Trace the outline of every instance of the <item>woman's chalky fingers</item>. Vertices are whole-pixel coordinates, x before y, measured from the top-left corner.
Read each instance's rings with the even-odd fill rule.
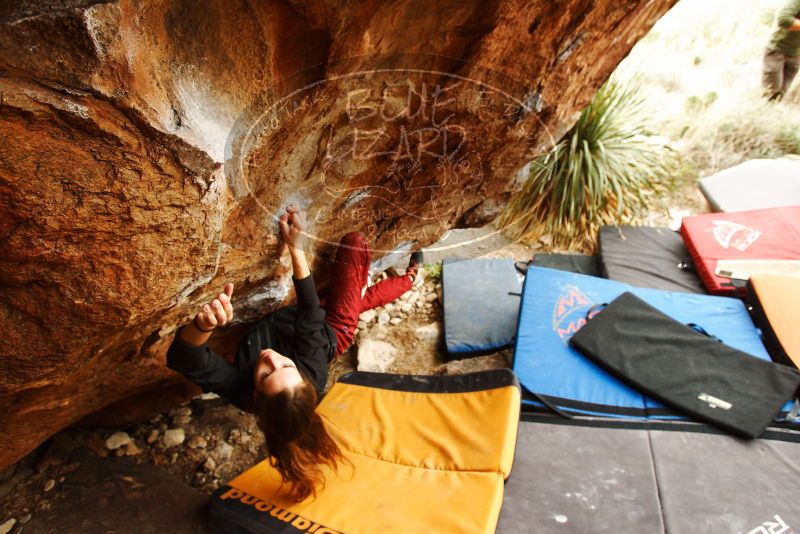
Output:
[[[222,304],[218,298],[213,300],[212,307],[216,321],[217,321],[217,325],[222,326],[227,323],[227,315]]]
[[[233,310],[230,298],[226,293],[220,293],[218,299],[222,304],[224,311],[226,315],[226,322],[232,321],[233,315]]]
[[[217,321],[214,313],[210,305],[205,305],[203,309],[205,314],[207,323],[214,327],[218,326],[217,325]]]

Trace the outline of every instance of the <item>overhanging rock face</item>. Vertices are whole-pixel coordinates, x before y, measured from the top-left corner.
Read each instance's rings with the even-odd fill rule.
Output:
[[[252,320],[289,299],[289,267],[282,255],[273,215],[291,201],[309,210],[317,268],[339,236],[354,229],[367,234],[380,254],[405,243],[428,244],[449,227],[483,222],[495,213],[513,186],[514,172],[560,137],[629,49],[676,0],[511,0],[366,2],[194,0],[155,1],[30,0],[0,7],[0,434],[3,438],[0,466],[11,464],[55,432],[100,409],[137,395],[171,391],[182,381],[164,366],[164,353],[176,328],[227,281],[236,283],[234,303],[239,320]]]

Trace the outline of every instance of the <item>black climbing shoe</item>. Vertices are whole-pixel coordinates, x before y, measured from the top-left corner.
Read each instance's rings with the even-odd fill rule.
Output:
[[[415,280],[419,271],[423,264],[424,256],[422,250],[419,250],[411,254],[409,264],[406,270],[406,274],[412,277],[412,280]]]

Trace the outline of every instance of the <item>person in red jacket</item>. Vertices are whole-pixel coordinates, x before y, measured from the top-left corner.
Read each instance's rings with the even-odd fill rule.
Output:
[[[422,262],[421,252],[415,253],[404,275],[387,279],[364,290],[372,254],[363,235],[353,232],[343,237],[338,247],[325,306],[321,306],[302,246],[306,225],[303,213],[291,204],[279,219],[280,230],[291,256],[297,305],[268,314],[250,330],[240,346],[234,363],[229,363],[210,349],[207,342],[214,329],[230,322],[233,317],[233,284],[228,283],[217,297],[202,307],[192,321],[179,330],[167,354],[168,366],[182,374],[208,392],[214,392],[231,400],[236,406],[255,413],[259,426],[265,435],[268,453],[285,482],[290,483],[292,496],[300,502],[314,493],[324,481],[321,465],[326,464],[335,469],[342,457],[339,448],[329,435],[315,408],[324,390],[330,360],[343,353],[352,342],[359,314],[364,311],[391,302],[411,288]]]

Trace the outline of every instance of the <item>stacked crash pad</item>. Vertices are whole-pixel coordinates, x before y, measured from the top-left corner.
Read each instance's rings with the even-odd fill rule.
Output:
[[[625,292],[596,314],[570,339],[570,344],[610,373],[647,395],[699,420],[708,422],[743,437],[754,438],[762,434],[800,385],[800,374],[785,366],[754,357],[723,343],[697,323],[684,324],[668,316],[631,293]]]
[[[800,206],[731,213],[717,213],[700,215],[684,219],[681,229],[686,245],[692,256],[695,265],[705,285],[711,293],[722,295],[745,295],[744,282],[737,284],[736,270],[746,271],[745,279],[754,272],[772,271],[776,269],[793,271],[793,266],[800,274]],[[759,267],[759,262],[772,261]]]
[[[594,255],[568,254],[536,254],[533,258],[532,265],[536,266],[595,276],[601,276],[602,274],[598,256]]]
[[[277,472],[266,460],[240,475],[215,492],[210,503],[210,522],[216,532],[289,533],[311,532],[315,534],[381,532],[494,532],[503,497],[504,481],[511,472],[519,419],[519,385],[510,370],[494,370],[455,376],[421,377],[358,372],[343,376],[326,395],[317,409],[345,458],[336,473],[324,467],[325,487],[315,498],[295,504],[288,499]]]
[[[442,265],[444,336],[447,353],[450,358],[461,358],[478,355],[508,347],[512,343],[516,328],[521,282],[512,259],[503,259],[445,260]]]
[[[523,289],[513,366],[523,388],[523,402],[527,409],[547,411],[553,407],[569,413],[628,418],[675,418],[683,417],[627,385],[600,367],[569,344],[570,338],[582,327],[598,306],[609,303],[626,292],[630,292],[682,324],[696,323],[729,346],[763,360],[769,360],[769,356],[742,302],[737,299],[639,288],[613,281],[533,266],[529,268]]]
[[[755,322],[760,329],[765,343],[774,361],[798,368],[800,364],[800,314],[798,310],[800,299],[800,277],[764,274],[756,274],[748,281],[748,299]]]
[[[745,211],[769,208],[795,206],[800,205],[800,160],[786,158],[773,160],[751,160],[708,177],[704,178],[700,181],[700,188],[714,211],[729,212]]]
[[[667,228],[658,227],[604,226],[599,230],[598,243],[603,277],[635,286],[703,294],[705,290],[693,266],[691,257],[679,234]]]

